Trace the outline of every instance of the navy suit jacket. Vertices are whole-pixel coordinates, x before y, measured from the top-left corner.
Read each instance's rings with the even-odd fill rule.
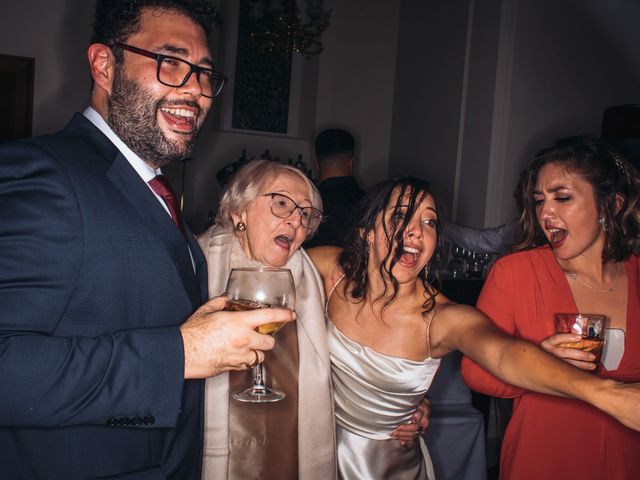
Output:
[[[160,203],[116,147],[85,117],[77,113],[67,127],[58,134],[0,145],[0,479],[175,478],[199,478],[201,468],[203,408],[203,381],[183,381],[184,359],[182,338],[178,328],[207,297],[206,262],[190,231],[186,241]],[[196,264],[194,273],[187,242]]]

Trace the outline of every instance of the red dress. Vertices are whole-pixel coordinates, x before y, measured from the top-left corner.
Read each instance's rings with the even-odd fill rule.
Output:
[[[583,402],[534,393],[506,384],[487,372],[468,358],[463,358],[462,373],[469,388],[492,396],[514,398],[513,415],[509,423],[502,447],[500,468],[501,478],[509,480],[543,479],[548,480],[586,479],[603,480],[640,479],[640,433],[625,427],[612,417]],[[496,325],[510,335],[537,343],[554,333],[553,315],[559,312],[578,312],[569,285],[550,248],[542,247],[506,256],[496,262],[486,281],[476,306],[492,319]],[[633,256],[624,263],[628,277],[628,300],[624,355],[617,370],[607,371],[601,367],[598,375],[626,382],[640,381],[640,263],[638,257]]]

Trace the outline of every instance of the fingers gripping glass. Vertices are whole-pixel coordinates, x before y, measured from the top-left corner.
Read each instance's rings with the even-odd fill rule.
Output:
[[[172,87],[181,87],[185,85],[194,72],[202,92],[203,97],[212,98],[219,95],[226,81],[226,77],[222,74],[213,69],[198,66],[176,57],[152,52],[119,42],[117,42],[113,45],[130,52],[156,60],[157,64],[157,80],[163,84]]]
[[[277,193],[267,193],[262,196],[271,196],[271,201],[270,206],[272,214],[279,218],[285,219],[290,217],[293,212],[297,209],[300,213],[301,223],[303,227],[311,230],[315,230],[321,222],[323,215],[321,211],[313,207],[302,207],[295,203],[295,201],[286,195]]]

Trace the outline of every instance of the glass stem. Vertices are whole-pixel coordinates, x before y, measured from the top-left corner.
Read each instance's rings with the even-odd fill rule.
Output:
[[[254,376],[254,388],[258,388],[265,389],[266,387],[264,381],[264,376],[263,365],[264,364],[260,363],[253,368]]]

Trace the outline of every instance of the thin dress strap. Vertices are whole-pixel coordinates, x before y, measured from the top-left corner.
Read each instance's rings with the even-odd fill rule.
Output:
[[[328,305],[331,297],[338,285],[342,280],[345,276],[344,272],[340,277],[335,283],[331,289],[327,297],[325,304],[325,308],[324,310],[325,316],[328,316]]]
[[[431,324],[436,312],[437,306],[438,305],[434,305],[434,307],[428,314],[426,318],[427,318],[427,329],[426,336],[428,351],[428,358],[432,358],[431,355],[430,334],[430,328]]]

